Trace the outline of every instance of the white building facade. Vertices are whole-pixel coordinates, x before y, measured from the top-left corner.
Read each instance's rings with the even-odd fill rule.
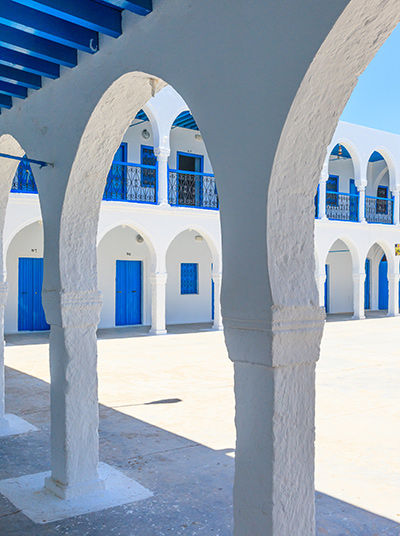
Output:
[[[134,325],[148,325],[152,334],[165,334],[167,324],[210,323],[218,330],[222,327],[219,298],[221,281],[221,244],[218,199],[213,172],[204,142],[193,117],[183,99],[168,85],[148,102],[132,122],[114,159],[101,205],[97,241],[99,287],[103,301],[99,328]],[[340,122],[328,150],[315,202],[316,214],[315,234],[316,272],[321,304],[328,313],[350,313],[355,318],[364,318],[366,310],[387,310],[389,315],[397,315],[399,310],[399,267],[394,247],[400,241],[399,220],[400,136],[352,124]],[[48,329],[41,303],[43,235],[39,202],[30,168],[22,161],[15,178],[7,210],[4,241],[7,277],[9,289],[5,313],[5,333]]]

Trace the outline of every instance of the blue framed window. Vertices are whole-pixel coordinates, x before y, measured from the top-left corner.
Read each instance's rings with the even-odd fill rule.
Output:
[[[379,214],[388,214],[388,188],[387,186],[379,185],[377,189],[377,197],[381,198],[376,200],[376,213]]]
[[[156,166],[157,164],[157,159],[154,153],[154,147],[150,146],[141,145],[141,165]],[[156,169],[151,169],[141,168],[141,186],[150,187],[154,188],[156,180]]]
[[[181,263],[181,294],[198,294],[198,263]]]
[[[329,179],[327,180],[326,187],[326,205],[335,206],[339,205],[338,204],[338,192],[339,176],[331,175],[329,175]]]

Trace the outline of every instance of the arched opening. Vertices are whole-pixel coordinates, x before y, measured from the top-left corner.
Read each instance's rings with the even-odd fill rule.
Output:
[[[394,202],[392,198],[391,187],[391,180],[388,165],[385,159],[380,152],[374,151],[369,158],[367,169],[367,182],[365,208],[365,214],[366,220],[370,223],[380,223],[393,224]]]
[[[122,224],[108,231],[99,242],[97,258],[98,266],[99,289],[102,293],[103,302],[99,326],[101,328],[108,328],[118,326],[151,325],[151,292],[150,275],[155,261],[154,256],[154,249],[148,237],[144,236],[130,225]]]
[[[168,248],[166,258],[167,272],[166,307],[166,319],[168,324],[203,323],[211,323],[214,318],[214,309],[212,271],[213,265],[213,255],[205,237],[195,230],[190,229],[182,232],[174,238]]]
[[[388,263],[385,251],[379,243],[374,243],[368,251],[365,263],[366,268],[365,291],[365,308],[374,311],[387,311],[389,308],[389,295],[388,272]]]
[[[338,143],[333,149],[329,157],[328,170],[329,175],[326,184],[326,215],[328,219],[354,222],[358,221],[358,192],[355,180],[355,171],[351,154],[344,144]]]
[[[326,275],[325,288],[325,298],[324,302],[327,313],[331,314],[344,313],[353,313],[353,261],[351,252],[347,244],[342,240],[338,238],[333,244],[329,250],[325,264]]]

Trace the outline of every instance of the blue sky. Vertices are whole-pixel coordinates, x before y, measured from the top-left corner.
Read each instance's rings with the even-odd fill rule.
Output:
[[[357,85],[352,94],[342,115],[342,120],[396,133],[400,133],[400,26],[398,26],[381,48],[365,71],[360,77]]]

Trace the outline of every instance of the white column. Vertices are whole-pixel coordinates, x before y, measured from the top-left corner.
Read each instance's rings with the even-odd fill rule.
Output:
[[[324,307],[325,305],[325,291],[326,273],[324,272],[325,273],[317,274],[316,280],[317,278],[317,283],[319,295],[319,303],[320,307]]]
[[[156,147],[154,150],[155,155],[157,156],[158,166],[158,184],[157,201],[159,205],[169,205],[168,196],[168,160],[170,153],[170,149],[162,147]]]
[[[272,306],[272,320],[231,319],[224,316],[224,328],[230,358],[234,361],[236,409],[235,421],[237,432],[235,464],[234,500],[234,534],[238,536],[274,535],[279,536],[313,536],[315,529],[314,473],[314,454],[315,368],[324,322],[324,311],[318,307],[284,307]]]
[[[359,211],[358,209],[359,222],[365,223],[366,222],[365,215],[365,185],[356,186],[359,193]]]
[[[393,197],[393,224],[395,225],[399,225],[400,223],[400,190],[397,189],[392,191]]]
[[[0,285],[0,435],[4,435],[9,430],[9,424],[6,418],[5,413],[5,376],[4,353],[4,310],[7,298],[8,287],[6,282],[1,282]]]
[[[364,301],[365,295],[365,272],[361,272],[359,273],[353,273],[353,319],[365,319],[365,305]]]
[[[326,183],[328,179],[328,176],[320,177],[319,186],[318,210],[318,218],[322,220],[326,220],[328,219],[326,215]]]
[[[43,301],[45,308],[47,321],[51,325],[50,342],[50,363],[51,385],[50,391],[51,413],[51,476],[46,478],[45,487],[59,497],[65,499],[77,497],[98,491],[104,488],[104,484],[98,475],[99,448],[98,437],[97,348],[96,333],[101,307],[101,294],[96,291],[80,291],[70,292],[48,291],[43,293]]]
[[[214,285],[214,315],[213,328],[216,330],[222,330],[223,328],[221,309],[220,299],[222,278],[222,273],[218,272],[212,272],[212,278]]]
[[[152,273],[150,277],[152,293],[151,308],[151,325],[150,334],[157,335],[162,335],[167,333],[166,328],[166,291],[167,273]]]
[[[398,272],[395,274],[388,274],[388,289],[389,293],[388,308],[388,316],[399,316],[399,281],[400,277]]]

